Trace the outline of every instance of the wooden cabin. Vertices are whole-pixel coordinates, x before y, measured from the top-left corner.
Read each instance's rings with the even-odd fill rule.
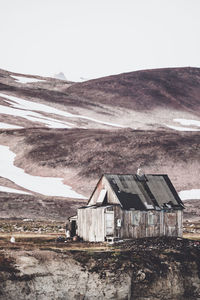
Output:
[[[79,237],[85,241],[96,242],[112,241],[119,239],[124,239],[148,237],[167,236],[182,236],[182,226],[183,210],[184,206],[169,178],[167,175],[118,175],[106,174],[101,177],[90,198],[87,205],[78,209],[77,218],[77,228]]]

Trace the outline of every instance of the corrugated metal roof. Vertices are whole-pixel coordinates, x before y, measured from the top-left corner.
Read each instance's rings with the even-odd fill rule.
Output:
[[[176,191],[167,175],[145,175],[141,176],[135,175],[122,175],[106,174],[104,175],[110,184],[113,190],[117,196],[123,208],[126,209],[134,208],[138,210],[151,209],[164,209],[162,208],[170,209],[168,208],[180,209],[184,208],[184,206]]]

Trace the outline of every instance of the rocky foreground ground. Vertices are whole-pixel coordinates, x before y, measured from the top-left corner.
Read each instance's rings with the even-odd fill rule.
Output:
[[[10,244],[4,239],[1,240],[0,260],[0,299],[28,299],[70,299],[138,299],[142,300],[147,299],[200,299],[200,242],[196,240],[191,240],[179,238],[152,238],[127,241],[113,245],[86,243],[77,242],[57,243],[54,238],[48,239],[41,238],[35,239],[28,239],[23,238],[16,240],[16,244]]]

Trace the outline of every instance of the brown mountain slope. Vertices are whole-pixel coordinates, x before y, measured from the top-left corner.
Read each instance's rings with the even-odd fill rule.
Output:
[[[79,83],[75,83],[67,81],[63,81],[48,77],[34,76],[37,80],[43,80],[43,82],[34,83],[23,85],[12,78],[13,75],[19,76],[34,77],[30,75],[25,75],[6,71],[0,69],[0,91],[8,91],[28,97],[40,98],[47,102],[51,101],[57,103],[63,103],[66,105],[86,105],[95,107],[103,104],[136,110],[151,110],[157,107],[166,107],[180,110],[182,109],[199,114],[200,102],[200,68],[184,67],[186,68],[170,68],[146,70],[132,72],[109,76]]]
[[[126,73],[102,78],[73,85],[68,88],[67,92],[74,97],[80,98],[84,101],[93,100],[94,103],[99,104],[99,103],[137,110],[151,110],[157,107],[165,107],[182,110],[191,111],[196,110],[198,116],[200,113],[200,68],[170,68],[168,69],[162,69],[148,70]]]
[[[5,101],[6,95],[14,96],[22,99],[44,104],[61,110],[66,113],[70,113],[74,114],[75,118],[60,117],[62,121],[72,122],[72,127],[96,128],[109,129],[113,127],[111,124],[124,127],[129,127],[135,129],[162,130],[168,126],[180,126],[175,119],[180,119],[195,120],[200,114],[200,68],[174,68],[172,69],[163,69],[139,71],[101,78],[80,83],[76,83],[38,76],[24,75],[20,76],[24,78],[29,78],[33,77],[40,81],[32,83],[22,83],[14,78],[20,74],[0,70],[0,101],[3,105],[7,105]],[[29,127],[37,127],[33,123],[23,122],[22,126]],[[0,121],[6,118],[8,123],[12,121],[9,117],[0,115]],[[15,124],[20,126],[22,121],[17,117]],[[79,115],[84,117],[78,120]],[[52,117],[49,113],[47,117]]]
[[[71,172],[71,178],[70,183],[76,191],[81,188],[83,195],[89,196],[97,180],[102,173],[135,173],[139,166],[147,173],[167,173],[172,180],[178,190],[198,188],[199,184],[200,164],[200,143],[199,134],[195,132],[188,132],[154,131],[138,131],[129,129],[121,130],[106,130],[72,129],[49,129],[35,128],[33,129],[24,129],[12,131],[8,130],[2,130],[0,136],[3,137],[5,144],[9,144],[11,148],[17,155],[16,163],[17,165],[34,174],[39,174],[43,168],[49,170],[45,173],[54,177],[55,172],[59,176],[63,176],[67,181]]]
[[[16,155],[14,164],[29,174],[35,176],[63,178],[63,183],[70,186],[75,191],[86,197],[89,197],[101,173],[135,173],[138,167],[142,168],[145,173],[167,173],[178,191],[194,189],[199,189],[200,159],[199,117],[200,113],[200,69],[194,68],[174,68],[133,72],[102,78],[81,83],[75,83],[37,76],[17,74],[0,70],[0,138],[0,145],[9,146],[11,151]],[[67,211],[66,216],[73,211],[75,199],[71,198],[69,194],[61,199],[57,196],[41,196],[34,188],[31,195],[22,195],[9,197],[9,193],[0,192],[3,213],[0,217],[5,217],[7,206],[14,207],[12,211],[8,209],[11,217],[17,212],[14,200],[18,199],[21,206],[25,203],[25,209],[22,213],[30,212],[29,217],[35,217],[42,202],[44,207],[40,217],[51,215],[54,207],[58,206],[56,219],[64,207]],[[4,167],[0,175],[0,186],[23,190],[23,183],[19,184],[11,180],[12,176],[6,172],[9,167]],[[37,80],[31,83],[22,83],[17,76]],[[22,127],[22,129],[14,129],[13,125]],[[31,199],[33,207],[28,204]],[[127,127],[121,130],[120,126]],[[6,198],[10,199],[8,204]]]

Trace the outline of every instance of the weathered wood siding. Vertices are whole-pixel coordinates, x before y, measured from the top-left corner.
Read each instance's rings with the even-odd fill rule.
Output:
[[[178,211],[169,212],[159,211],[146,211],[126,210],[122,210],[120,206],[114,206],[115,214],[115,237],[122,238],[139,238],[144,237],[169,236],[182,236],[182,211],[178,210]],[[117,226],[117,221],[119,218],[121,221],[121,227]],[[139,221],[135,223],[134,220]]]
[[[183,233],[183,211],[179,210],[177,212],[177,220],[178,228],[177,230],[178,234],[176,234],[180,237],[182,237]]]
[[[119,201],[117,197],[113,191],[109,183],[105,177],[103,176],[97,185],[96,189],[89,202],[88,205],[92,205],[96,204],[100,195],[101,190],[104,189],[107,191],[107,197],[109,204],[119,204]]]
[[[110,205],[112,206],[89,207],[78,209],[78,235],[86,241],[95,242],[101,242],[105,241],[107,229],[106,231],[106,213],[114,212],[114,226],[113,230],[114,232],[113,237],[122,239],[131,238],[153,237],[162,236],[182,236],[182,217],[183,213],[179,210],[171,212],[150,210],[151,211],[124,210],[123,211],[119,205]]]
[[[92,207],[88,207],[83,209],[78,209],[78,235],[86,241],[94,242],[99,241],[97,242],[105,241],[105,223],[104,212],[105,208],[103,207],[94,208]]]

